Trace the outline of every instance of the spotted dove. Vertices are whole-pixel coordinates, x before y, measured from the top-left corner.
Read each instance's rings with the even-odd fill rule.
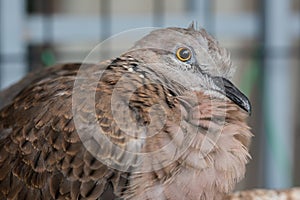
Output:
[[[222,48],[204,29],[188,28],[168,28],[155,30],[140,40],[129,50],[116,58],[96,64],[62,64],[47,68],[29,75],[19,82],[1,93],[0,118],[0,199],[114,199],[143,200],[222,199],[234,188],[236,182],[243,178],[245,171],[245,166],[249,159],[248,149],[252,135],[246,121],[251,109],[249,101],[230,81],[233,74],[233,69],[228,51]]]

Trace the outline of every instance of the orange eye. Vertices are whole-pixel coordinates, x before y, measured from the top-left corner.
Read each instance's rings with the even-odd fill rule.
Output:
[[[192,55],[192,53],[190,49],[183,47],[182,47],[178,49],[176,53],[177,58],[181,61],[185,62],[191,59]]]

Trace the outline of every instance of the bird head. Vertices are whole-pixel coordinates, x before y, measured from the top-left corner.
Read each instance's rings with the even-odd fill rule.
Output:
[[[156,71],[164,74],[165,78],[182,86],[187,90],[194,91],[203,91],[207,94],[215,98],[219,98],[224,99],[228,98],[235,103],[241,108],[250,114],[251,114],[251,107],[250,102],[246,96],[230,81],[234,72],[234,68],[232,65],[229,52],[226,49],[219,46],[218,42],[203,29],[196,29],[193,24],[186,28],[182,28],[174,27],[156,30],[147,35],[140,40],[136,42],[135,46],[128,52],[136,58],[140,58],[144,61]]]

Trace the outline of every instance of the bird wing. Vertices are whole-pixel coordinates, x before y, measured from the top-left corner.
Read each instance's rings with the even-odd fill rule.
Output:
[[[8,198],[11,199],[57,199],[61,198],[66,199],[77,199],[81,197],[85,198],[94,199],[98,198],[108,186],[108,180],[113,181],[120,178],[119,176],[92,156],[83,145],[75,129],[72,111],[72,90],[75,78],[81,64],[66,64],[47,69],[40,74],[30,75],[32,79],[26,78],[14,87],[17,91],[15,97],[10,97],[9,103],[0,111],[0,199]],[[104,64],[96,66],[101,70]]]
[[[28,85],[13,86],[15,95],[9,99],[0,111],[0,198],[23,199],[77,199],[82,198],[95,199],[100,198],[113,199],[113,193],[120,196],[128,182],[129,171],[136,170],[152,171],[151,158],[141,161],[148,164],[143,165],[144,169],[137,169],[141,162],[140,152],[145,153],[157,150],[164,146],[167,137],[164,133],[164,124],[166,119],[175,123],[180,120],[179,111],[174,105],[173,97],[160,81],[145,77],[153,75],[153,71],[144,72],[132,58],[126,57],[104,62],[100,64],[71,64],[59,65],[33,75],[31,81],[28,77],[19,83]],[[161,133],[147,139],[147,144],[143,138],[149,133]]]

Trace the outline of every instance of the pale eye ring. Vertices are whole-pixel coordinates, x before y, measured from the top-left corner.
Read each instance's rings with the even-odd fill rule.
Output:
[[[185,47],[182,47],[178,48],[176,52],[176,56],[180,61],[185,62],[189,61],[191,59],[192,55],[192,53],[190,49]]]

